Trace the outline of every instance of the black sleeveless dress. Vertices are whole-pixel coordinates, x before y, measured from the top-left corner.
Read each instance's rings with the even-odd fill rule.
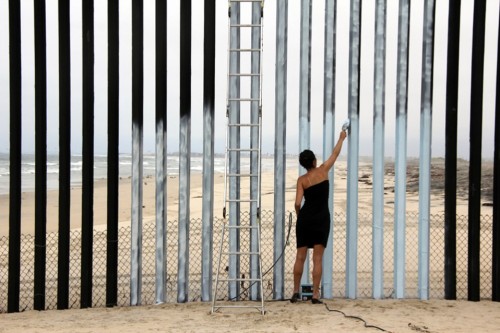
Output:
[[[303,191],[305,200],[304,204],[301,208],[297,219],[296,232],[297,248],[306,246],[310,248],[317,244],[321,244],[326,247],[329,235],[330,227],[330,214],[328,205],[329,193],[329,180],[325,180],[317,184],[311,186]]]

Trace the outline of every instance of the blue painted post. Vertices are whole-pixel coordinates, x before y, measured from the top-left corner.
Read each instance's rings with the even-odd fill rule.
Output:
[[[353,299],[357,298],[357,269],[358,213],[358,182],[359,138],[359,94],[360,60],[361,16],[361,0],[351,0],[350,15],[350,41],[349,64],[349,84],[348,111],[350,122],[348,153],[347,194],[346,257],[346,297]]]
[[[310,149],[310,99],[311,77],[311,41],[312,0],[301,0],[300,43],[300,70],[299,93],[299,153],[306,149]],[[305,268],[301,280],[302,284],[310,284],[309,259],[309,254],[308,254],[304,263]],[[299,175],[303,175],[307,171],[303,168],[299,166]]]
[[[178,261],[177,302],[183,303],[188,301],[189,281],[189,238],[190,216],[189,212],[190,204],[189,196],[190,194],[190,171],[191,137],[191,28],[191,0],[185,0],[181,2],[180,11],[181,16],[180,25],[180,113],[179,150],[179,201],[178,224]]]
[[[419,195],[419,298],[426,301],[429,297],[429,265],[430,231],[430,190],[431,176],[430,172],[431,162],[432,104],[432,87],[433,55],[434,29],[434,0],[426,0],[424,8],[424,20],[422,70],[421,116],[420,140]]]
[[[141,305],[142,277],[142,221],[143,181],[143,0],[133,0],[132,3],[132,195],[131,238],[131,265],[130,288],[130,301],[131,305]]]
[[[335,61],[336,21],[335,0],[326,0],[325,5],[325,38],[324,61],[324,100],[323,131],[324,135],[323,150],[323,154],[324,158],[330,155],[333,150],[335,133],[334,129],[335,117]],[[330,186],[329,191],[329,208],[331,216],[330,227],[330,236],[324,253],[323,262],[322,293],[322,298],[333,298],[333,253],[334,211],[334,190],[334,168],[329,171]]]
[[[274,168],[275,176],[274,189],[275,193],[274,206],[274,219],[275,223],[274,228],[274,261],[279,257],[284,246],[285,230],[285,184],[286,162],[286,114],[287,62],[287,46],[288,0],[278,0],[276,12],[277,13],[276,26],[276,67],[275,110],[275,147],[274,151],[275,157]],[[284,262],[280,260],[275,267],[273,273],[273,299],[284,299]]]
[[[212,265],[213,253],[213,223],[214,191],[214,131],[215,111],[214,107],[215,93],[215,43],[216,39],[215,28],[215,15],[216,5],[215,0],[205,0],[204,9],[205,10],[204,31],[205,36],[204,43],[204,81],[203,124],[204,128],[203,151],[203,194],[202,217],[202,274],[201,295],[202,301],[210,301],[212,294],[212,281],[213,269]]]
[[[373,222],[372,245],[373,249],[372,272],[372,290],[373,298],[378,299],[383,298],[384,294],[383,285],[384,272],[383,257],[383,251],[384,245],[383,241],[384,227],[384,176],[385,166],[384,145],[385,117],[385,73],[386,39],[386,0],[377,0],[376,4],[375,41],[375,62],[374,85],[373,153]]]
[[[408,90],[408,68],[409,46],[409,30],[410,8],[409,0],[400,0],[399,7],[398,42],[397,81],[396,110],[396,131],[395,170],[395,194],[394,247],[394,298],[405,298],[405,246],[406,202],[406,172],[407,166],[406,162],[407,148],[407,112]]]
[[[167,263],[166,244],[167,236],[166,231],[167,209],[167,176],[167,82],[167,3],[163,0],[156,0],[155,22],[156,54],[156,87],[155,104],[156,140],[155,144],[156,154],[155,178],[156,184],[155,189],[156,209],[155,220],[156,228],[155,233],[156,245],[155,268],[156,272],[155,277],[155,301],[157,304],[166,302],[166,285],[167,276],[166,269]]]

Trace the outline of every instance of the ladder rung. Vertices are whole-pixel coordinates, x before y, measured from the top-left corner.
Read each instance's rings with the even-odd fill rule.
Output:
[[[228,177],[257,177],[260,175],[256,174],[227,174]]]
[[[229,52],[259,52],[262,50],[259,48],[255,48],[257,49],[251,48],[246,48],[244,49],[229,49]]]
[[[264,310],[263,306],[241,305],[218,305],[214,306],[214,311],[218,310],[216,309],[227,308],[253,308],[258,309],[262,311]]]
[[[239,101],[242,102],[240,101],[246,102],[244,101],[256,102],[261,100],[258,98],[229,98],[228,101],[231,102],[235,101]]]
[[[249,226],[233,225],[226,225],[225,227],[228,229],[256,229],[259,227],[257,226]]]
[[[235,25],[230,25],[230,27],[235,28],[239,28],[244,27],[242,28],[250,27],[254,28],[259,27],[259,28],[263,25],[259,24],[233,24]]]
[[[229,0],[229,2],[235,2],[233,3],[244,2],[262,2],[262,0]]]
[[[218,281],[229,282],[237,282],[235,281],[242,282],[262,282],[262,280],[258,278],[229,278],[223,279],[219,278]]]
[[[228,148],[227,150],[228,152],[232,151],[239,152],[257,152],[260,150],[257,148]]]
[[[260,76],[260,74],[258,73],[229,73],[229,76]]]
[[[260,252],[223,252],[224,255],[260,255]]]
[[[257,127],[261,124],[255,123],[243,123],[239,124],[228,124],[229,127]]]
[[[244,202],[250,203],[254,203],[258,201],[255,199],[226,199],[226,202],[237,202],[246,203]]]

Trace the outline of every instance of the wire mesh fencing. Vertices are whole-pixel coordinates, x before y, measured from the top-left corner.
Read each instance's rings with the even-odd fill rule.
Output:
[[[430,219],[430,241],[429,294],[431,298],[444,298],[444,215],[432,215]],[[360,215],[358,221],[357,285],[359,298],[372,297],[372,215]],[[155,220],[143,221],[142,252],[142,277],[141,304],[155,304]],[[406,219],[405,258],[405,298],[418,298],[418,213],[408,213]],[[333,240],[333,294],[336,298],[345,297],[346,218],[344,213],[338,213],[334,215]],[[95,227],[93,235],[93,272],[92,307],[102,307],[106,305],[106,230]],[[264,299],[273,299],[273,267],[276,261],[274,257],[274,212],[263,211],[261,217],[261,240]],[[34,235],[23,234],[21,238],[20,311],[33,309],[34,287]],[[189,273],[189,301],[201,301],[202,233],[202,219],[191,219],[190,224]],[[130,225],[119,228],[118,277],[118,306],[128,306],[130,302]],[[481,298],[490,300],[492,289],[491,283],[492,247],[492,216],[481,216],[481,274],[480,278]],[[468,216],[457,216],[456,264],[457,268],[457,299],[467,299],[467,286]],[[168,221],[166,229],[167,274],[165,283],[167,302],[177,302],[177,267],[178,254],[177,221]],[[46,309],[57,309],[58,233],[48,233],[46,251]],[[72,230],[70,236],[69,308],[80,308],[81,230]],[[384,297],[393,298],[394,264],[394,217],[386,213],[384,223]],[[292,222],[288,246],[284,248],[279,260],[284,260],[285,274],[284,278],[285,296],[293,293],[293,266],[295,258],[295,213],[291,222],[283,221],[286,231]],[[0,237],[0,312],[7,312],[8,280],[8,237]],[[213,277],[215,280],[223,220],[216,217],[213,222]],[[252,299],[252,288],[244,284],[239,286],[239,299]],[[229,286],[221,284],[216,298],[227,299]],[[251,274],[249,263],[241,262],[240,274]],[[240,248],[248,248],[250,243],[248,237],[240,237]],[[241,219],[249,219],[249,213],[244,213]],[[224,266],[222,272],[226,274]]]

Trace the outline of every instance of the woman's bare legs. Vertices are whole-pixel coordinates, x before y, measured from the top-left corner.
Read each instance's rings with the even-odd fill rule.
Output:
[[[323,245],[317,244],[318,245],[314,245],[313,252],[313,270],[312,274],[313,278],[313,294],[312,298],[318,299],[320,298],[320,294],[319,290],[322,274],[322,260],[325,247]]]
[[[304,267],[304,263],[307,255],[307,247],[300,247],[302,248],[297,248],[296,260],[294,266],[293,272],[294,276],[294,293],[299,293],[300,283],[303,272]]]

